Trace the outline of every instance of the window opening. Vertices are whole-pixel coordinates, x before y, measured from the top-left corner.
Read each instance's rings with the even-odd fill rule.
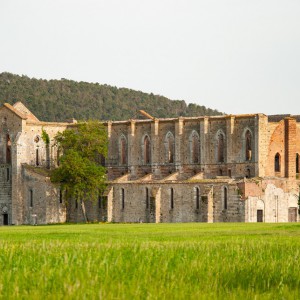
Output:
[[[121,143],[120,147],[121,153],[120,152],[121,159],[121,163],[122,165],[126,165],[127,163],[127,142],[124,136],[122,136],[121,138],[120,145]]]
[[[36,152],[36,166],[39,166],[40,162],[39,161],[39,150],[37,147]]]
[[[246,151],[245,156],[246,156],[246,160],[249,161],[252,159],[252,150],[251,145],[252,139],[251,132],[248,130],[247,129],[245,136],[246,148],[245,146]]]
[[[200,191],[198,187],[196,187],[196,209],[199,209],[200,207]]]
[[[151,144],[150,143],[150,138],[147,136],[145,136],[144,141],[144,162],[145,164],[149,164],[150,162],[150,157],[151,153],[150,148]]]
[[[200,150],[199,152],[200,148],[199,138],[195,132],[192,138],[192,163],[199,163],[199,156]]]
[[[30,207],[33,207],[33,190],[32,189],[29,191],[30,195]]]
[[[225,186],[224,188],[224,210],[227,210],[228,198],[227,188]]]
[[[172,187],[170,190],[170,204],[172,210],[174,207],[174,191]]]
[[[274,165],[275,163],[275,172],[280,172],[280,162],[281,164],[280,159],[280,154],[278,153],[276,153],[275,158]]]
[[[146,188],[146,209],[150,208],[149,207],[149,190],[150,189]]]
[[[224,162],[224,135],[220,133],[218,139],[218,162]]]
[[[11,163],[11,142],[10,137],[7,133],[6,140],[6,163],[9,164]]]
[[[123,187],[121,190],[121,200],[122,208],[124,211],[125,205],[125,191]]]

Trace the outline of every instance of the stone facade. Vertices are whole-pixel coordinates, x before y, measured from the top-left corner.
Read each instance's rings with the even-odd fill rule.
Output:
[[[299,220],[298,214],[300,154],[300,117],[287,115],[269,116],[261,114],[233,115],[210,117],[194,117],[162,119],[151,118],[123,121],[105,123],[109,139],[109,149],[106,163],[109,185],[104,195],[99,195],[98,201],[85,202],[86,215],[89,221],[132,222],[290,222]],[[70,200],[66,201],[59,187],[52,184],[49,179],[47,169],[55,168],[58,163],[59,153],[53,142],[54,136],[59,132],[76,126],[76,122],[54,123],[40,121],[19,101],[13,106],[5,103],[0,110],[0,224],[40,224],[85,221],[82,204]],[[41,137],[44,129],[50,137],[50,145],[46,145]]]

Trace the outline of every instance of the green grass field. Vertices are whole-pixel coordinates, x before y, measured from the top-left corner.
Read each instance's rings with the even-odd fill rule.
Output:
[[[300,224],[190,224],[104,224],[0,227],[0,298],[12,299],[177,299],[300,299]]]

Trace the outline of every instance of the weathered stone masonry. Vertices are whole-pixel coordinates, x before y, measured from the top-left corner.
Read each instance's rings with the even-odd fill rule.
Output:
[[[279,222],[298,221],[300,130],[300,117],[287,115],[267,116],[262,114],[156,119],[144,113],[147,119],[140,119],[105,123],[109,139],[109,152],[105,163],[108,171],[109,185],[104,195],[99,195],[98,201],[85,203],[88,221],[136,222]],[[76,126],[76,122],[56,123],[39,121],[22,103],[18,102],[13,106],[5,103],[0,110],[0,225],[18,224],[76,222],[84,221],[80,204],[69,200],[67,206],[59,187],[51,184],[46,170],[57,166],[59,154],[53,143],[53,139],[57,132]],[[41,137],[43,128],[48,134],[51,141],[50,146],[45,145]]]

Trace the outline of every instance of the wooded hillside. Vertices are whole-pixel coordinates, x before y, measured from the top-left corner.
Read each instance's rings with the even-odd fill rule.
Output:
[[[93,119],[108,120],[123,120],[137,117],[137,111],[142,109],[156,117],[199,116],[200,115],[221,115],[219,111],[194,104],[188,104],[183,100],[171,100],[165,97],[124,88],[119,88],[107,85],[103,85],[96,83],[78,82],[66,79],[56,80],[47,80],[31,78],[5,72],[0,74],[0,106],[5,102],[12,104],[18,101],[22,101],[40,120],[47,121],[64,121],[73,117],[79,120]]]

